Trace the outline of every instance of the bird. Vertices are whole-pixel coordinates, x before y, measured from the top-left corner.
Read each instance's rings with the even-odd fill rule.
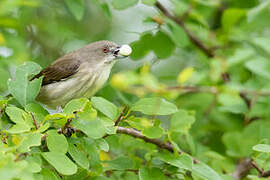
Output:
[[[122,58],[127,57],[131,54],[132,50],[129,45],[118,45],[111,41],[103,40],[101,41],[93,42],[79,49],[69,53],[57,59],[50,65],[46,68],[42,70],[30,80],[43,77],[40,92],[35,99],[51,109],[62,109],[67,103],[73,99],[81,98],[83,97],[88,98],[94,95],[98,90],[102,88],[105,83],[108,79],[110,73],[113,66],[117,60]]]

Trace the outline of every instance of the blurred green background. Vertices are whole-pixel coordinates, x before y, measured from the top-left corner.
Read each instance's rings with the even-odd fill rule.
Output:
[[[150,96],[161,96],[174,102],[180,108],[190,110],[196,113],[196,121],[191,130],[191,136],[175,135],[174,140],[187,152],[206,161],[219,172],[232,173],[237,160],[252,156],[252,146],[259,143],[269,143],[270,93],[270,0],[164,0],[160,1],[174,16],[183,20],[186,29],[165,16],[155,5],[155,0],[37,0],[0,0],[0,94],[7,94],[7,80],[14,75],[15,67],[27,61],[35,61],[44,68],[57,58],[66,53],[79,48],[91,42],[105,39],[114,41],[119,44],[131,44],[133,52],[130,58],[119,61],[113,69],[112,78],[98,94],[119,105],[131,104],[139,98]],[[189,37],[193,36],[215,54],[210,56]],[[167,89],[160,92],[160,87],[171,87],[176,85],[179,90]],[[269,158],[263,166],[270,169],[270,163]],[[222,158],[218,160],[218,155],[212,152],[221,154]]]

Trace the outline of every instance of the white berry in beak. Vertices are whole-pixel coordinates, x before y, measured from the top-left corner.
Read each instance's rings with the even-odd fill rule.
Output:
[[[119,54],[123,56],[129,56],[132,52],[132,50],[130,46],[128,45],[122,45],[120,49]]]

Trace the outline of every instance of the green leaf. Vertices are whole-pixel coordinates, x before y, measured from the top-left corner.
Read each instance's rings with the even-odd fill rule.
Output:
[[[193,164],[193,167],[192,172],[204,180],[222,180],[220,176],[219,176],[217,172],[216,172],[211,168],[205,164],[201,162]]]
[[[182,48],[188,46],[190,43],[190,41],[186,33],[182,27],[178,25],[174,22],[169,20],[167,24],[171,32],[171,38],[178,47]]]
[[[93,177],[93,180],[112,180],[110,178],[103,176],[96,176],[98,177]]]
[[[242,18],[246,16],[246,11],[245,9],[241,9],[229,8],[230,9],[226,9],[223,13],[222,18],[222,27],[225,32],[226,32],[230,31],[235,24]]]
[[[26,123],[24,119],[25,117],[26,115],[27,117],[27,113],[21,109],[16,107],[7,107],[6,110],[7,115],[11,118],[9,119],[15,123],[20,124],[24,124]]]
[[[157,126],[154,126],[146,128],[142,131],[142,134],[149,138],[159,138],[163,135],[164,131],[161,127]]]
[[[93,106],[98,110],[108,117],[113,120],[116,120],[118,116],[118,110],[116,106],[112,103],[101,97],[92,97],[91,100]]]
[[[81,20],[83,16],[84,12],[84,0],[65,0],[65,2],[68,8],[77,20]]]
[[[188,155],[183,153],[180,155],[173,154],[168,152],[164,152],[159,154],[159,159],[160,159],[165,162],[171,165],[175,166],[179,168],[182,168],[186,170],[192,170],[193,165],[193,161],[191,157]]]
[[[20,133],[29,131],[33,125],[33,121],[31,115],[27,113],[21,109],[20,109],[16,107],[7,107],[6,110],[7,115],[10,117],[11,121],[12,121],[17,124],[15,125],[14,125],[9,129],[8,130],[9,133]]]
[[[227,61],[228,61],[228,66],[230,67],[234,66],[239,65],[243,62],[244,62],[252,58],[255,54],[254,50],[250,48],[240,48],[242,49],[237,49],[234,54],[230,57],[229,57]]]
[[[53,114],[49,114],[44,118],[43,122],[47,122],[48,123],[52,121],[53,122],[60,126],[65,126],[63,125],[67,122],[67,118],[68,118],[65,114],[61,113],[57,113]]]
[[[142,3],[146,5],[153,6],[156,2],[158,0],[142,0]]]
[[[143,130],[143,129],[151,127],[152,125],[151,121],[149,119],[142,117],[136,117],[132,116],[127,119],[129,120],[125,120],[126,122],[134,128],[135,128],[139,130]]]
[[[268,59],[264,58],[260,57],[262,58],[257,58],[253,60],[247,62],[245,65],[250,71],[256,74],[266,78],[269,79],[270,79],[270,61],[269,63]]]
[[[135,165],[133,161],[129,158],[125,156],[121,156],[113,160],[109,161],[104,161],[107,165],[108,163],[108,167],[107,168],[111,170],[115,169],[116,170],[121,170],[130,169],[134,168]]]
[[[266,144],[258,144],[252,147],[254,148],[251,148],[255,151],[263,152],[266,153],[270,153],[270,145]]]
[[[36,123],[41,123],[45,117],[46,116],[49,114],[47,110],[43,108],[40,104],[32,103],[30,103],[26,105],[25,108],[26,111],[29,112],[33,113],[34,116],[36,121],[38,122]]]
[[[95,139],[101,138],[106,132],[106,130],[101,120],[97,118],[97,113],[95,109],[93,109],[91,105],[89,100],[77,99],[79,100],[74,100],[68,104],[65,108],[65,113],[72,113],[75,111],[77,111],[75,120],[72,121],[72,125],[77,128],[84,132],[87,135]]]
[[[226,146],[227,151],[226,153],[231,156],[239,158],[247,157],[251,155],[253,152],[251,148],[257,144],[262,143],[261,139],[266,139],[268,143],[270,139],[270,123],[266,121],[255,121],[245,127],[243,131],[231,132],[229,132],[225,133],[222,139],[224,143]]]
[[[154,37],[152,33],[146,32],[148,33],[143,33],[141,37],[140,36],[140,40],[132,42],[130,45],[132,49],[133,50],[131,55],[130,56],[131,59],[136,60],[143,58],[146,55],[152,50],[152,43],[154,39]]]
[[[86,98],[81,98],[79,99],[74,99],[68,102],[65,106],[63,112],[64,114],[71,115],[75,112],[85,111],[83,110],[88,107],[85,106],[89,106],[91,107],[90,101]]]
[[[69,145],[68,152],[78,165],[80,165],[82,168],[87,169],[89,168],[89,160],[87,158],[86,154],[84,152],[80,151],[79,150],[73,143],[69,143]]]
[[[245,113],[247,111],[247,107],[245,103],[241,97],[237,94],[227,94],[223,93],[218,96],[218,101],[222,106],[219,108],[221,111],[234,113],[237,114]]]
[[[88,154],[89,155],[90,163],[90,167],[96,167],[100,166],[100,153],[98,149],[94,140],[90,138],[84,138],[82,144],[83,147]]]
[[[249,10],[247,14],[248,20],[248,21],[252,21],[255,17],[266,9],[270,7],[270,1],[261,1],[261,3],[257,6]]]
[[[28,164],[27,170],[29,170],[31,172],[36,173],[40,172],[42,168],[41,169],[42,162],[42,158],[41,160],[40,154],[30,154],[32,155],[28,155],[25,160],[29,163]]]
[[[8,130],[9,133],[14,134],[18,134],[29,131],[31,128],[25,124],[18,124],[14,125],[10,128]]]
[[[44,180],[57,180],[61,180],[61,179],[57,173],[50,169],[44,168],[42,168],[41,173],[43,176],[44,177],[46,177],[47,179],[44,178]]]
[[[41,133],[45,131],[50,127],[50,123],[46,122],[48,123],[41,124],[38,130],[37,131],[37,132],[41,132]]]
[[[138,0],[112,0],[112,5],[115,9],[120,10],[122,10],[128,8],[137,4],[138,2]]]
[[[78,129],[79,129],[84,132],[87,136],[92,138],[94,139],[98,139],[103,137],[106,133],[106,129],[103,124],[101,120],[99,118],[93,119],[95,120],[90,120],[84,119],[78,118],[80,119],[76,119],[76,121],[72,121],[72,125]]]
[[[51,152],[55,152],[65,154],[67,152],[68,148],[68,143],[64,135],[62,134],[58,134],[56,130],[49,130],[47,133],[48,135],[46,139],[47,144],[48,148]]]
[[[105,3],[101,3],[100,6],[107,18],[111,20],[112,16],[112,14],[109,4]]]
[[[169,102],[162,98],[156,97],[152,97],[154,98],[145,98],[141,99],[132,106],[131,110],[134,111],[138,111],[148,115],[169,115],[174,113],[178,111],[177,107],[173,104]]]
[[[152,43],[152,47],[154,52],[159,59],[163,59],[169,57],[173,52],[175,48],[175,44],[174,43],[169,36],[165,33],[161,31],[158,31],[156,34]]]
[[[16,69],[16,75],[15,79],[9,81],[8,83],[8,87],[10,92],[13,96],[22,106],[26,106],[27,104],[35,101],[35,99],[39,92],[41,86],[42,78],[36,79],[29,81],[30,78],[41,70],[41,67],[35,63],[31,62],[27,62]]]
[[[104,151],[107,152],[109,151],[109,145],[105,139],[97,139],[96,142],[97,146],[99,149]]]
[[[140,168],[139,171],[139,180],[164,180],[165,178],[164,174],[162,170],[163,169],[155,168],[149,168],[143,167],[145,168]]]
[[[187,111],[180,109],[178,112],[173,115],[171,119],[170,130],[176,132],[183,133],[187,133],[191,127],[191,125],[195,122],[195,118],[194,115],[189,114]]]
[[[67,175],[71,175],[76,173],[77,171],[77,167],[65,154],[54,152],[45,152],[41,154],[47,162],[48,161],[60,174]]]
[[[107,134],[116,134],[117,127],[114,126],[115,122],[112,120],[106,117],[102,116],[101,118],[100,116],[100,119],[102,122],[105,128]]]
[[[40,146],[41,144],[41,139],[42,135],[39,133],[35,132],[33,133],[29,133],[23,137],[23,138],[18,148],[18,151],[23,153],[26,152],[30,151],[30,147],[36,146]]]

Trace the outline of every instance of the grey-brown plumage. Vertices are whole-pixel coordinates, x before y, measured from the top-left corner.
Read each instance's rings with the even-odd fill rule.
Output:
[[[126,54],[122,55],[118,52],[122,52],[121,46],[109,41],[99,41],[90,44],[84,47],[63,56],[58,59],[54,62],[48,67],[43,70],[32,79],[37,78],[43,76],[42,86],[39,94],[37,100],[41,102],[51,108],[56,108],[64,105],[70,100],[75,98],[86,97],[90,97],[100,89],[109,77],[110,71],[115,62],[115,59],[126,56]]]
[[[50,66],[44,69],[32,79],[37,78],[43,76],[42,86],[52,83],[57,82],[69,77],[70,76],[77,72],[78,69],[80,65],[81,61],[79,60],[74,59],[71,54],[67,54],[67,55],[60,58],[54,63]]]

